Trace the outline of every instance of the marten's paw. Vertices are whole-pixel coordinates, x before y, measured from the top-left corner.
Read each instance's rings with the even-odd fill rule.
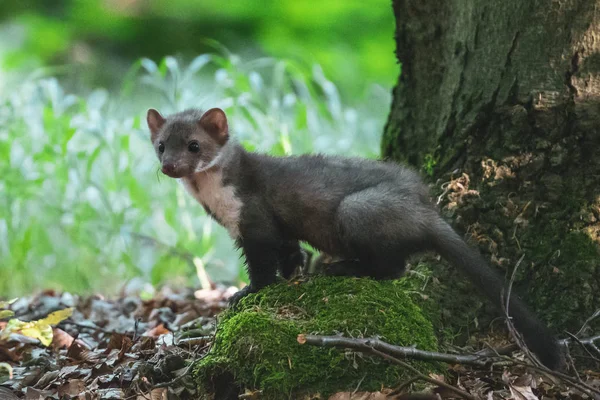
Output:
[[[234,308],[238,304],[241,299],[251,293],[254,293],[258,291],[251,286],[253,285],[248,285],[241,289],[237,292],[232,295],[229,299],[229,307]]]

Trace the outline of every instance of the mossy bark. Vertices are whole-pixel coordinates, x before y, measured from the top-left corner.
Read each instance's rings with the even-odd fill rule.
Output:
[[[517,280],[525,299],[541,316],[558,329],[576,330],[600,305],[600,81],[600,16],[597,0],[484,0],[431,2],[418,0],[393,0],[396,23],[397,56],[402,68],[382,142],[383,156],[420,167],[430,178],[445,214],[454,219],[454,226],[485,253],[496,267],[509,272],[523,255]],[[463,278],[441,273],[441,278],[449,293],[447,307],[451,313],[461,306],[461,314],[472,300],[473,292],[467,291],[458,299],[456,286],[464,287]]]

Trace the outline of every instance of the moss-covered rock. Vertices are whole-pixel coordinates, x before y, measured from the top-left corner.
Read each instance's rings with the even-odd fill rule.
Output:
[[[301,333],[329,335],[340,334],[349,337],[378,337],[390,343],[405,346],[416,345],[419,349],[436,350],[437,344],[431,324],[404,291],[404,281],[387,281],[379,282],[368,279],[316,277],[304,282],[274,284],[243,299],[235,311],[226,311],[221,315],[214,345],[209,355],[199,362],[195,370],[201,390],[208,398],[223,377],[231,377],[239,387],[261,390],[265,399],[295,398],[301,394],[327,394],[340,390],[378,390],[384,385],[392,385],[408,377],[404,370],[379,359],[358,353],[331,348],[322,348],[299,344],[296,337]],[[419,362],[414,365],[422,371],[436,370],[438,365]]]

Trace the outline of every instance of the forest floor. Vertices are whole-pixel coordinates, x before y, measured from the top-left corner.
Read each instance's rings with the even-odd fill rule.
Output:
[[[13,320],[0,322],[0,399],[62,399],[67,398],[90,399],[194,399],[198,396],[190,365],[204,356],[210,350],[218,313],[225,308],[234,288],[219,288],[207,290],[174,289],[165,287],[151,299],[141,300],[138,293],[123,293],[117,299],[106,299],[99,295],[83,297],[49,291],[34,296],[18,299],[7,306],[14,314]],[[590,398],[559,379],[522,365],[484,369],[459,365],[449,365],[445,376],[432,376],[471,394],[473,398],[490,399],[581,399]],[[412,385],[399,383],[403,389],[384,388],[378,393],[337,393],[328,399],[349,400],[405,399]],[[600,388],[600,371],[580,370],[578,379],[594,388]],[[455,394],[437,385],[429,385],[426,392],[431,394],[423,399],[454,398]],[[260,392],[247,391],[239,398],[260,399]],[[20,321],[37,321],[26,325]]]

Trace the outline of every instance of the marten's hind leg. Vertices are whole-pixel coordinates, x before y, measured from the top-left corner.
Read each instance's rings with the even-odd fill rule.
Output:
[[[405,261],[410,255],[427,249],[427,234],[426,227],[429,214],[416,193],[406,193],[396,190],[385,185],[366,189],[346,197],[339,205],[336,221],[339,237],[344,246],[344,256],[350,258],[356,258],[360,260],[359,275],[372,277],[378,279],[389,279],[401,277],[405,270]]]
[[[308,254],[302,249],[297,241],[286,241],[281,247],[278,252],[278,261],[279,263],[278,268],[281,275],[284,279],[289,279],[303,271],[308,260]]]

